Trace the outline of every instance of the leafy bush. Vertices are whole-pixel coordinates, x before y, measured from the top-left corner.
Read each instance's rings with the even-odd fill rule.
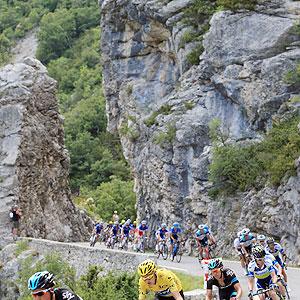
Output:
[[[21,287],[20,291],[22,296],[17,299],[24,300],[29,300],[33,298],[31,296],[27,286],[28,279],[36,272],[46,270],[54,274],[56,279],[57,285],[60,286],[68,287],[72,290],[75,290],[76,286],[75,275],[75,269],[63,260],[56,252],[52,254],[46,255],[44,259],[39,261],[35,263],[34,258],[31,256],[22,261],[21,262],[21,266],[19,272],[19,276],[18,283]]]
[[[123,300],[134,299],[138,299],[138,278],[136,273],[128,273],[118,274],[110,273],[103,277],[98,277],[99,269],[96,267],[91,267],[87,275],[82,276],[78,282],[78,286],[77,291],[83,299],[96,300],[101,299],[105,300],[118,299]]]
[[[91,209],[95,214],[98,219],[102,219],[106,221],[110,221],[112,216],[112,211],[118,210],[121,219],[131,218],[132,220],[136,218],[136,209],[135,211],[136,196],[133,190],[134,181],[124,181],[112,175],[110,182],[104,182],[99,185],[96,190],[90,190],[86,188],[82,188],[81,195],[87,199],[90,204]]]
[[[300,121],[299,114],[286,120],[273,124],[273,128],[266,134],[265,138],[262,142],[250,145],[241,145],[237,144],[231,145],[214,146],[212,162],[210,166],[210,173],[209,177],[214,185],[211,195],[216,195],[219,193],[232,193],[236,191],[245,191],[252,187],[260,188],[269,178],[269,183],[275,185],[279,185],[284,175],[291,176],[295,173],[295,159],[299,157],[300,153],[300,137],[297,127]]]

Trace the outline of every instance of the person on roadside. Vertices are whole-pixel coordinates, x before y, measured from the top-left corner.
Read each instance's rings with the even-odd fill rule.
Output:
[[[112,216],[113,223],[114,222],[119,222],[119,216],[116,210],[115,210]]]
[[[155,300],[184,300],[184,296],[181,282],[175,274],[169,270],[162,268],[158,268],[154,261],[148,259],[139,264],[138,268],[138,272],[140,277],[139,282],[139,300],[145,300],[148,292],[151,291],[155,293]]]
[[[31,292],[32,298],[40,300],[83,300],[82,298],[71,291],[67,289],[63,288],[54,288],[55,284],[54,275],[47,271],[41,271],[43,272],[38,272],[34,274],[29,278],[28,283],[28,288]]]
[[[10,214],[10,218],[12,222],[12,231],[13,239],[16,240],[18,236],[19,232],[18,232],[20,224],[20,220],[22,215],[20,208],[19,209],[18,205],[14,205],[11,209]]]
[[[242,288],[233,270],[228,268],[224,268],[222,261],[219,259],[211,259],[208,265],[208,268],[211,274],[207,281],[206,296],[206,300],[212,300],[213,298],[212,288],[214,286],[218,287],[219,291],[219,300],[241,300],[242,294]]]

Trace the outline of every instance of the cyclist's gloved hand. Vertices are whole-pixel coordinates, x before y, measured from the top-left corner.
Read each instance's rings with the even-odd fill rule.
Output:
[[[273,283],[271,284],[270,285],[270,289],[277,289],[278,287],[279,286]]]

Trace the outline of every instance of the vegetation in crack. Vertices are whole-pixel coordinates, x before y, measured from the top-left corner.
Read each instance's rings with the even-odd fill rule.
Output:
[[[179,47],[182,48],[188,43],[194,43],[193,50],[187,54],[187,62],[191,65],[199,64],[199,57],[202,53],[204,49],[202,45],[203,36],[209,29],[209,22],[213,14],[218,11],[223,10],[228,10],[235,11],[243,9],[249,10],[253,10],[257,4],[257,0],[218,0],[214,1],[204,0],[194,0],[188,7],[184,9],[182,22],[189,28],[182,36]]]
[[[175,122],[170,122],[166,124],[166,131],[163,131],[159,133],[156,135],[155,136],[153,140],[155,144],[159,145],[162,147],[163,147],[168,144],[171,144],[174,140],[176,136],[176,126]]]
[[[266,133],[264,140],[258,143],[237,143],[231,144],[226,142],[226,135],[222,137],[214,132],[211,133],[211,137],[215,142],[213,148],[213,157],[209,172],[209,180],[213,183],[213,187],[210,191],[210,196],[216,197],[219,194],[231,194],[240,191],[245,191],[251,188],[255,188],[259,189],[267,183],[278,186],[285,176],[290,176],[294,175],[296,170],[295,161],[300,155],[300,136],[297,127],[300,121],[300,117],[297,111],[294,115],[279,121],[273,121],[273,127],[270,131]],[[221,132],[221,128],[216,128]]]
[[[158,116],[162,114],[163,115],[168,115],[172,113],[171,108],[172,110],[172,106],[168,104],[164,104],[156,111],[152,112],[152,113],[148,118],[144,120],[144,124],[148,127],[151,127],[153,125],[158,125],[158,123],[156,119],[157,117]]]

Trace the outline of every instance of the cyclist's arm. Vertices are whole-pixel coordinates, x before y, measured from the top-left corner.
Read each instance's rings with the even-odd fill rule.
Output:
[[[143,283],[141,278],[140,277],[139,284],[139,296],[138,300],[146,300],[147,289],[146,288],[145,284]]]
[[[174,298],[177,300],[183,300],[183,299],[179,292],[177,291],[173,292],[171,292],[171,294],[173,297]]]
[[[236,298],[238,300],[240,300],[242,296],[242,288],[240,283],[238,282],[234,284],[234,289],[235,289],[237,293]]]
[[[206,298],[204,299],[208,300],[212,300],[213,294],[212,293],[212,289],[207,289],[206,292]]]
[[[248,280],[248,287],[249,291],[253,291],[254,289],[255,280],[254,277],[251,276],[251,278],[249,275]]]
[[[278,280],[275,270],[274,269],[271,273],[272,281],[275,285],[276,284]]]

